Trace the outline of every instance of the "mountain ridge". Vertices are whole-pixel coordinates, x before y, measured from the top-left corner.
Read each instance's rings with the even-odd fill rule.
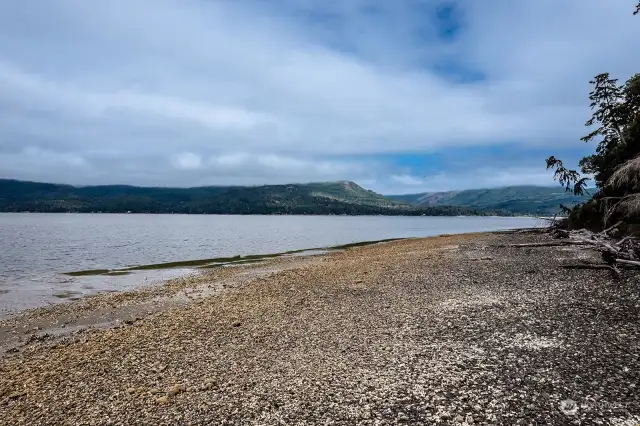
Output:
[[[383,195],[367,189],[350,180],[272,185],[238,186],[156,187],[144,187],[129,185],[71,185],[23,181],[12,179],[0,179],[0,212],[30,211],[35,212],[182,213],[195,214],[345,214],[349,215],[368,214],[399,215],[475,215],[502,214],[552,215],[559,212],[561,204],[569,206],[587,199],[566,194],[561,188],[527,185],[467,190],[430,192],[399,195]]]
[[[397,201],[409,203],[413,205],[432,206],[446,205],[488,209],[503,209],[515,213],[540,214],[553,214],[558,213],[560,205],[571,206],[587,200],[589,196],[576,196],[565,192],[563,188],[558,186],[517,185],[504,187],[431,192],[397,195],[388,195],[387,198]]]
[[[468,215],[509,214],[505,212],[488,211],[463,207],[437,206],[419,206],[400,201],[395,201],[362,187],[351,181],[343,181],[298,184],[248,186],[212,186],[185,188],[143,187],[118,185],[79,186],[0,179],[0,212],[55,212],[154,213],[219,214],[309,214],[374,215]]]

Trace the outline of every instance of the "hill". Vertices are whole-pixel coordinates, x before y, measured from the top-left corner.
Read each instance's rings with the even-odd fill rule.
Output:
[[[246,187],[239,186],[180,188],[143,187],[116,185],[75,187],[77,186],[0,179],[0,212],[62,212],[149,213],[220,214],[305,214],[386,215],[470,215],[503,214],[499,211],[488,211],[464,207],[412,205],[403,201],[392,200],[349,181]]]
[[[562,187],[522,186],[511,186],[499,188],[438,192],[430,192],[417,194],[395,195],[387,196],[388,199],[399,202],[404,202],[421,206],[439,206],[443,205],[462,206],[474,208],[494,210],[502,210],[517,214],[553,215],[560,211],[560,205],[572,206],[579,202],[587,201],[588,196],[575,196],[565,192]]]

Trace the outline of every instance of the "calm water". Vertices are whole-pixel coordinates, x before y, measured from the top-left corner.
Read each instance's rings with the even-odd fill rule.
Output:
[[[167,262],[252,254],[272,253],[316,247],[325,247],[360,241],[494,230],[536,226],[537,220],[528,218],[463,217],[378,217],[312,216],[234,216],[166,215],[44,214],[0,214],[0,315],[18,310],[62,301],[68,298],[104,291],[122,290],[185,273],[185,269],[141,272],[125,277],[96,276],[86,277],[69,277],[65,272],[93,269],[110,269]]]

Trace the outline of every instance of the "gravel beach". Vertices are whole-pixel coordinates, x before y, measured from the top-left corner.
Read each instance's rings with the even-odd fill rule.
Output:
[[[615,280],[609,271],[565,267],[587,261],[598,262],[598,254],[578,247],[513,247],[509,245],[549,240],[548,236],[532,233],[486,233],[403,240],[315,256],[278,258],[258,263],[217,269],[134,292],[99,295],[67,304],[33,310],[0,322],[0,425],[383,425],[390,424],[611,425],[640,426],[640,278],[632,271]]]

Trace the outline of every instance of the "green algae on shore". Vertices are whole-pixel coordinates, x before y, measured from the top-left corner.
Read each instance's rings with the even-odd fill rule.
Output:
[[[94,270],[85,270],[70,272],[64,273],[64,275],[72,276],[77,277],[84,276],[101,275],[105,275],[111,273],[112,271],[105,269],[96,269]]]

